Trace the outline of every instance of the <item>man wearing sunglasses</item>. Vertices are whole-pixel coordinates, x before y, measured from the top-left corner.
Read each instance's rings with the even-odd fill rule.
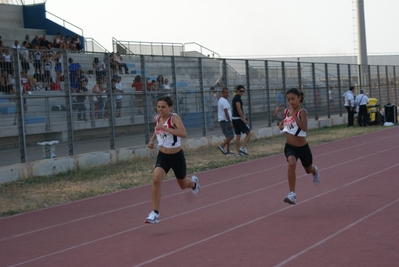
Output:
[[[236,89],[236,94],[232,101],[232,110],[233,108],[232,116],[232,120],[236,137],[236,142],[237,156],[241,157],[243,154],[247,155],[249,154],[246,148],[246,146],[251,136],[250,128],[247,120],[244,115],[243,108],[243,103],[241,98],[245,91],[245,87],[242,85],[238,85]],[[240,144],[241,134],[246,134],[241,147],[240,148]]]

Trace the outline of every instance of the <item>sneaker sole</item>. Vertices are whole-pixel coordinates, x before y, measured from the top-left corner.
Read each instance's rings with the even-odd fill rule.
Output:
[[[296,204],[296,202],[292,202],[287,196],[285,199],[284,197],[284,202],[289,204],[294,205]]]
[[[244,151],[241,150],[239,151],[245,155],[249,155],[250,154]]]
[[[158,224],[160,221],[159,220],[153,221],[145,220],[145,223],[148,224]]]

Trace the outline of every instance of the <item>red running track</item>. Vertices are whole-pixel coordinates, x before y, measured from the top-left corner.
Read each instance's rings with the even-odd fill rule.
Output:
[[[174,180],[167,180],[162,184],[161,221],[158,225],[143,224],[144,220],[151,209],[149,185],[41,210],[0,219],[0,266],[75,266],[118,266],[287,266],[301,267],[306,266],[399,266],[399,218],[398,171],[399,127],[391,127],[378,132],[312,147],[315,163],[319,168],[322,182],[317,187],[313,185],[311,175],[307,175],[301,167],[297,172],[297,205],[288,205],[282,201],[288,192],[286,177],[287,165],[282,154],[197,174],[202,186],[200,194],[194,198],[190,190],[181,191]]]

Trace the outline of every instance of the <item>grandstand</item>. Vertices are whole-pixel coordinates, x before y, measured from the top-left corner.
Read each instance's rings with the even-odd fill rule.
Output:
[[[92,38],[85,37],[82,29],[46,11],[45,3],[30,5],[0,4],[0,35],[6,46],[11,46],[15,40],[23,41],[27,33],[30,37],[46,35],[51,42],[58,32],[67,36],[79,35],[85,50],[79,53],[72,51],[62,51],[62,73],[64,78],[59,84],[59,90],[33,91],[29,94],[21,95],[0,94],[0,128],[1,164],[7,165],[41,159],[36,143],[48,140],[58,140],[57,157],[122,148],[144,143],[148,140],[152,132],[154,111],[152,97],[169,94],[174,100],[176,110],[182,118],[191,135],[207,136],[220,133],[210,131],[208,127],[211,121],[208,103],[209,89],[220,78],[230,89],[239,84],[246,85],[247,93],[243,99],[245,103],[244,107],[252,126],[273,126],[272,114],[275,108],[275,96],[290,87],[302,87],[307,96],[305,104],[311,118],[317,120],[334,116],[342,116],[345,111],[340,100],[340,95],[347,90],[347,86],[356,84],[366,89],[370,96],[378,98],[381,104],[396,103],[397,95],[398,67],[391,65],[371,65],[367,74],[358,77],[358,66],[346,61],[332,63],[326,58],[322,61],[308,61],[304,58],[268,59],[222,59],[218,53],[196,43],[184,44],[112,40],[114,51],[120,51],[130,73],[117,74],[122,77],[123,98],[121,118],[115,118],[113,95],[108,91],[106,108],[109,114],[108,119],[102,120],[95,119],[94,96],[91,91],[96,81],[96,74],[92,66],[93,59],[97,57],[105,62],[107,69],[107,86],[111,84],[109,52]],[[86,102],[88,122],[78,121],[73,102],[78,93],[71,92],[68,68],[69,57],[79,64],[90,76],[87,88],[90,92]],[[148,92],[147,81],[155,80],[160,73],[170,80],[174,92]],[[13,49],[16,88],[19,88],[19,71],[21,67],[17,50]],[[144,82],[142,91],[135,91],[131,84],[138,74]],[[335,109],[331,108],[328,95],[332,87],[335,95]],[[314,100],[316,92],[320,93],[322,106],[315,105]],[[22,107],[23,100],[27,101],[27,113],[25,114]],[[18,125],[13,125],[15,111],[17,114]],[[34,72],[32,64],[28,75],[33,76]],[[50,74],[54,80],[55,72],[53,67]],[[138,99],[144,99],[143,103],[138,104]],[[140,110],[140,104],[145,108]],[[38,85],[43,86],[40,80]]]

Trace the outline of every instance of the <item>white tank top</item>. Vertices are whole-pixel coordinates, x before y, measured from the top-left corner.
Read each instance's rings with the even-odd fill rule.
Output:
[[[170,133],[165,131],[159,130],[155,127],[155,133],[157,138],[158,144],[158,146],[162,146],[166,148],[173,148],[180,147],[181,145],[181,138]],[[173,115],[177,115],[176,113],[172,113],[167,119],[163,125],[167,128],[175,128],[173,124],[172,123],[172,119]],[[158,114],[156,117],[156,126],[158,126],[159,121],[160,117]]]
[[[306,137],[306,132],[301,129],[297,124],[293,117],[293,116],[287,116],[289,112],[289,109],[285,109],[284,114],[284,127],[282,131],[283,132],[296,136],[302,137]],[[308,112],[304,109],[301,109],[295,113],[294,116],[297,116],[298,119],[299,117],[299,115],[302,110],[304,110],[304,112]]]

